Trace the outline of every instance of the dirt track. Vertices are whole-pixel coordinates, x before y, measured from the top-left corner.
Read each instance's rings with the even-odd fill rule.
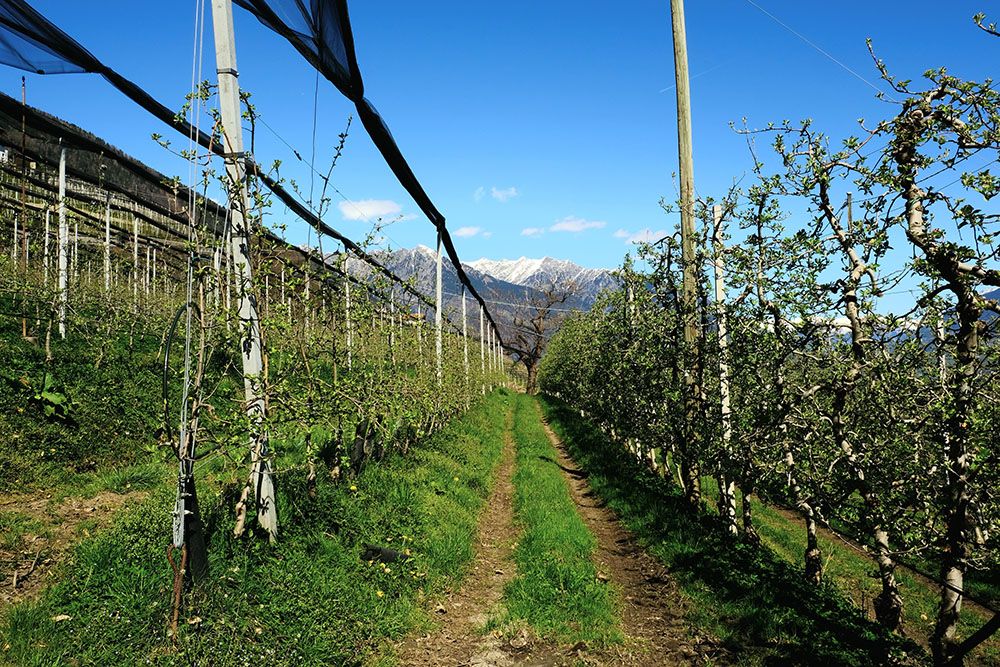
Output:
[[[501,604],[504,587],[516,573],[512,555],[518,534],[513,507],[514,444],[511,435],[511,417],[509,412],[502,460],[498,469],[496,482],[480,521],[476,555],[460,589],[446,596],[432,612],[440,625],[430,634],[408,637],[394,647],[399,665],[424,667],[437,666],[502,667],[516,665],[547,666],[568,665],[614,665],[629,666],[726,664],[726,656],[709,640],[691,637],[684,616],[684,601],[663,565],[645,552],[609,509],[605,508],[587,486],[586,475],[577,469],[548,425],[544,426],[558,453],[558,460],[552,463],[561,467],[578,510],[599,544],[594,561],[601,577],[606,577],[619,593],[619,607],[626,643],[598,651],[581,644],[572,647],[558,646],[525,633],[512,638],[481,632],[484,625]]]

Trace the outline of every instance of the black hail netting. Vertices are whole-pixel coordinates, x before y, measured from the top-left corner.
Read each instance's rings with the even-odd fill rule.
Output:
[[[265,25],[288,39],[301,54],[357,106],[362,123],[397,178],[439,232],[444,246],[460,280],[483,309],[502,346],[502,338],[485,302],[468,279],[445,225],[445,219],[430,200],[403,157],[385,123],[371,104],[364,97],[364,88],[356,58],[345,0],[235,0],[236,4],[249,11]],[[39,74],[85,72],[98,73],[124,94],[163,122],[185,135],[193,137],[202,147],[222,155],[222,147],[207,134],[196,129],[138,86],[103,63],[81,45],[22,0],[0,0],[0,63]],[[338,240],[369,265],[422,300],[427,300],[361,248],[317,217],[273,179],[256,169],[262,182],[289,208],[319,231]],[[248,170],[255,167],[248,158]]]
[[[374,107],[364,95],[364,85],[356,56],[346,0],[233,0],[236,4],[253,14],[259,21],[288,40],[298,52],[345,96],[355,104],[363,125],[396,177],[438,231],[443,245],[462,283],[467,286],[471,295],[486,309],[485,303],[472,286],[466,274],[445,224],[445,219],[428,196],[400,151],[387,125]]]
[[[0,24],[6,28],[0,36],[0,62],[19,69],[35,72],[40,74],[75,73],[86,71],[86,68],[67,60],[47,44],[57,43],[64,35],[37,13],[19,2],[5,2],[0,7]]]

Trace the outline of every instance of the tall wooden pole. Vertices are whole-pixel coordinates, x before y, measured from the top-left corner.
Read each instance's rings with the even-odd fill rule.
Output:
[[[442,265],[443,261],[442,250],[442,238],[440,230],[438,230],[437,237],[436,278],[435,321],[436,376],[438,388],[442,386],[443,380],[443,352],[442,348],[443,338],[443,322],[442,313],[443,309],[442,296]]]
[[[68,301],[68,263],[69,241],[68,225],[66,215],[65,195],[66,187],[66,149],[62,148],[60,152],[58,193],[58,331],[61,338],[66,338],[66,316]]]
[[[277,536],[277,516],[266,419],[266,406],[263,395],[262,333],[253,290],[253,280],[250,259],[247,255],[250,239],[249,223],[246,216],[249,210],[246,186],[240,98],[231,0],[212,0],[212,11],[223,137],[230,206],[231,256],[238,282],[239,312],[239,329],[246,407],[250,428],[252,468],[249,482],[256,500],[257,519],[273,543]],[[238,509],[236,535],[243,534],[246,508],[244,496]]]
[[[687,390],[685,414],[686,430],[682,464],[686,496],[689,502],[696,504],[700,501],[700,486],[697,459],[699,433],[696,426],[700,395],[698,347],[697,342],[699,335],[696,316],[697,300],[694,209],[694,184],[690,92],[683,0],[670,0],[675,70],[681,209],[681,222],[683,277],[682,307],[684,316],[684,335],[685,343],[692,360],[684,375]]]

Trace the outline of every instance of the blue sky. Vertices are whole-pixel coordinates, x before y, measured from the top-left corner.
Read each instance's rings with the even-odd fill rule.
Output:
[[[632,238],[671,227],[673,221],[658,207],[659,198],[675,199],[676,134],[669,4],[666,0],[613,3],[566,0],[487,2],[356,0],[349,5],[367,95],[382,114],[419,179],[448,221],[462,259],[554,256],[594,267],[617,267]],[[986,78],[1000,60],[1000,41],[980,33],[970,18],[985,5],[920,1],[906,3],[872,2],[803,3],[780,0],[704,0],[686,3],[693,96],[696,189],[700,195],[719,196],[751,166],[744,141],[728,125],[746,116],[750,125],[807,117],[835,138],[853,132],[857,118],[878,119],[894,109],[873,97],[880,84],[864,44],[867,36],[894,72],[909,79],[941,64],[964,78]],[[94,3],[34,0],[32,4],[104,61],[172,107],[180,107],[191,82],[195,2],[160,3],[111,0]],[[309,169],[295,158],[285,141],[308,160],[312,150],[315,73],[288,44],[237,8],[236,35],[241,85],[252,93],[260,115],[277,133],[258,127],[258,160],[283,159],[282,175],[309,190]],[[170,133],[97,76],[79,75],[28,76],[28,103],[72,121],[170,175],[186,175],[187,166],[149,139],[152,132]],[[360,239],[370,227],[363,213],[403,218],[385,229],[392,246],[433,245],[433,229],[402,190],[357,121],[333,177],[335,204],[325,218],[344,233]],[[320,78],[317,111],[316,169],[323,171],[353,106]],[[20,71],[0,66],[0,85],[7,94],[20,95]],[[288,221],[290,241],[306,242],[306,227],[275,208],[273,221]],[[207,35],[202,78],[215,74],[211,34]]]

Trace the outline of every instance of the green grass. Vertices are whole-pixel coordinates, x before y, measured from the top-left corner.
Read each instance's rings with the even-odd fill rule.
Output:
[[[563,474],[556,462],[556,453],[540,422],[534,398],[520,394],[516,399],[514,419],[514,438],[516,443],[515,516],[523,531],[514,554],[518,573],[505,589],[506,623],[524,620],[544,637],[568,643],[580,641],[601,645],[622,640],[616,617],[613,590],[598,579],[592,557],[597,543],[577,512]]]
[[[358,664],[384,650],[386,638],[398,637],[426,621],[424,599],[462,575],[470,560],[478,518],[501,454],[506,415],[512,399],[503,391],[495,393],[427,440],[413,447],[406,457],[391,455],[381,464],[369,466],[356,481],[334,484],[321,474],[315,498],[308,498],[304,471],[278,472],[280,539],[275,547],[260,539],[236,540],[231,536],[233,489],[207,483],[198,488],[208,530],[210,573],[185,599],[176,646],[167,637],[172,574],[165,556],[173,498],[169,485],[156,486],[146,501],[119,514],[112,527],[81,543],[58,583],[39,600],[14,606],[0,620],[0,663],[22,666],[63,665],[237,665],[252,664],[285,665]],[[410,559],[385,566],[363,562],[359,557],[365,542],[411,553]],[[118,479],[118,484],[152,483],[153,472],[140,472]],[[61,614],[70,620],[53,621]]]
[[[28,534],[42,534],[45,530],[45,524],[36,518],[14,510],[12,511],[0,511],[0,548],[7,549],[16,549],[20,547],[22,539]]]
[[[588,484],[629,527],[652,554],[665,563],[689,600],[688,617],[692,624],[719,638],[744,665],[882,665],[890,656],[922,655],[918,646],[886,633],[866,618],[831,584],[813,588],[803,579],[799,562],[790,563],[769,548],[759,549],[729,538],[718,529],[715,517],[690,511],[675,484],[656,476],[557,401],[547,400],[542,403],[553,427],[568,446],[577,463],[588,471]]]
[[[838,539],[829,537],[822,533],[818,536],[824,563],[824,578],[843,595],[852,600],[862,613],[873,619],[872,602],[882,589],[874,562],[868,557]],[[794,520],[772,507],[751,498],[755,526],[764,544],[780,557],[794,566],[802,565],[806,539],[803,522]],[[904,623],[911,636],[918,640],[926,639],[932,631],[939,601],[939,591],[900,566],[896,571],[897,582],[904,601]],[[963,611],[959,627],[960,636],[968,636],[990,619],[966,606]],[[970,659],[978,659],[990,664],[1000,664],[1000,644],[995,640],[979,646],[971,655]],[[702,478],[702,489],[707,499],[714,504],[718,498],[717,482],[710,478]]]

